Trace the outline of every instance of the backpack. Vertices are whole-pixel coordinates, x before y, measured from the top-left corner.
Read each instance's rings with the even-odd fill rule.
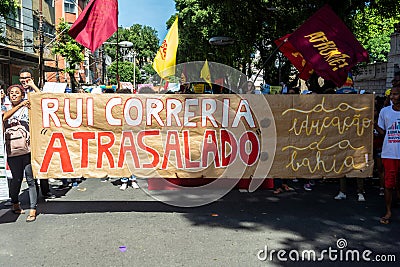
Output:
[[[6,129],[5,134],[6,149],[8,157],[13,157],[28,154],[30,153],[30,134],[20,122],[20,119],[23,113],[21,110],[18,119],[14,119],[11,123],[12,126]]]

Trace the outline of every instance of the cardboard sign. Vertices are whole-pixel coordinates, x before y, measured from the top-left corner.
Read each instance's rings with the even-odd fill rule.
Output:
[[[8,199],[9,198],[9,194],[7,178],[6,169],[6,153],[4,147],[3,131],[3,127],[0,127],[0,200]],[[0,119],[2,122],[2,115],[0,112]]]
[[[373,108],[374,100],[373,95],[359,95],[352,97],[336,95],[173,95],[129,95],[109,94],[95,95],[55,94],[30,94],[31,107],[32,165],[35,176],[39,178],[76,177],[127,177],[132,173],[139,177],[188,178],[274,178],[353,177],[368,177],[372,175],[373,163],[372,150]]]

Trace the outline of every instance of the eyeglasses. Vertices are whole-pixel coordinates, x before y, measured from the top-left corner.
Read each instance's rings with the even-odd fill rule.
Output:
[[[32,77],[28,76],[30,77],[19,77],[20,80],[30,79]]]

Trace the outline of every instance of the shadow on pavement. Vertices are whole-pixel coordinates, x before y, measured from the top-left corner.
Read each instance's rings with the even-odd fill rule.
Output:
[[[376,253],[399,253],[400,241],[400,226],[399,206],[394,206],[392,219],[390,225],[383,225],[379,223],[379,219],[384,213],[384,198],[378,195],[378,190],[370,186],[366,187],[366,202],[357,202],[354,183],[348,186],[348,199],[340,201],[333,200],[338,188],[338,183],[330,182],[326,183],[317,183],[312,192],[307,192],[302,188],[303,182],[295,185],[296,191],[275,195],[269,190],[259,190],[253,193],[242,193],[236,190],[232,191],[219,200],[208,205],[195,208],[183,208],[170,206],[156,201],[67,201],[60,199],[53,201],[42,202],[37,210],[41,214],[67,214],[117,212],[158,213],[179,213],[187,219],[193,227],[200,226],[204,227],[232,229],[241,232],[246,231],[250,233],[268,231],[270,238],[265,240],[265,245],[274,245],[273,249],[300,250],[305,249],[309,246],[322,249],[337,248],[337,239],[344,238],[347,242],[348,248],[363,250],[368,249]],[[14,222],[18,218],[9,211],[0,217],[0,224]],[[279,244],[274,243],[274,237],[277,234],[285,236]],[[0,210],[6,209],[0,204]]]

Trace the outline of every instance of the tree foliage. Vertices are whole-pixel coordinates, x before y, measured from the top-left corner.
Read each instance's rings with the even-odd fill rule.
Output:
[[[394,25],[400,22],[400,14],[395,15],[397,16],[387,18],[378,13],[377,10],[370,7],[367,8],[359,12],[354,16],[353,25],[354,34],[356,35],[358,40],[360,41],[369,52],[370,60],[373,61],[387,61],[387,56],[390,50],[390,36],[394,31]]]
[[[16,0],[4,0],[0,1],[0,16],[6,17],[9,14],[13,12],[15,12],[16,7],[17,9],[17,4],[18,4]]]
[[[130,27],[118,29],[118,42],[125,41],[133,42],[133,47],[129,49],[131,53],[136,52],[136,58],[137,67],[136,72],[136,79],[137,83],[143,82],[142,76],[139,69],[144,70],[149,75],[155,74],[153,70],[147,67],[154,58],[159,47],[159,40],[157,36],[157,32],[155,29],[148,26],[143,26],[139,24],[135,24]],[[119,60],[119,65],[124,66],[118,69],[120,77],[120,81],[133,81],[133,69],[129,71],[129,70],[124,68],[129,68],[130,64],[124,64],[130,62],[122,62],[122,54],[126,52],[123,48],[117,47],[120,49]],[[115,32],[106,42],[113,43],[104,46],[106,54],[111,57],[112,61],[116,61],[117,35]],[[107,72],[112,82],[116,82],[116,64],[114,63],[108,68]]]
[[[139,68],[136,66],[135,76],[134,74],[134,64],[131,62],[123,61],[125,62],[118,62],[118,70],[120,81],[127,82],[133,82],[134,78],[135,77],[136,77],[136,83],[140,83],[142,82]],[[116,62],[113,62],[107,69],[107,73],[109,80],[112,84],[117,84],[116,74],[116,70],[117,66]]]
[[[84,60],[84,55],[83,53],[84,47],[78,43],[71,37],[67,33],[70,27],[68,23],[63,20],[61,20],[56,29],[56,34],[57,36],[56,41],[52,48],[52,53],[60,55],[65,58],[69,66],[65,68],[64,72],[68,73],[70,77],[72,85],[72,89],[74,90],[77,84],[74,75],[75,71],[79,68],[80,63]]]
[[[1,0],[0,3],[0,17],[9,17],[7,16],[11,13],[15,13],[15,11],[17,7],[17,1],[15,0]],[[1,27],[0,30],[0,42],[5,42],[5,40],[1,35],[3,29]]]
[[[229,65],[240,70],[250,76],[250,62],[260,69],[266,59],[274,52],[276,46],[273,41],[280,37],[292,32],[321,7],[328,3],[332,8],[351,30],[356,29],[356,36],[363,31],[360,23],[364,20],[358,15],[373,10],[372,14],[388,20],[387,26],[391,23],[391,19],[399,15],[400,7],[398,1],[386,0],[367,1],[361,0],[344,1],[330,0],[243,0],[239,1],[233,0],[175,0],[179,18],[179,32],[180,42],[178,48],[178,63],[206,59]],[[360,38],[361,43],[373,53],[379,53],[374,58],[382,58],[380,51],[387,51],[381,47],[387,47],[387,37],[378,39],[375,42],[368,44],[367,38]],[[264,79],[271,84],[278,84],[278,71],[274,66],[275,55],[265,66]],[[210,38],[216,36],[227,36],[235,39],[235,44],[228,46],[211,46],[208,42]],[[290,68],[290,63],[283,59],[287,64],[283,64],[282,74],[288,79]],[[258,50],[261,57],[259,61],[254,61],[254,54]],[[381,31],[375,35],[388,36],[390,29],[386,32]],[[371,31],[364,30],[366,34],[372,33],[373,29],[368,26]],[[358,28],[353,28],[357,23],[352,23],[359,19]],[[170,25],[175,16],[174,15],[166,24]],[[367,22],[373,25],[377,21],[370,20]]]
[[[136,52],[136,59],[139,67],[142,68],[147,62],[152,61],[159,47],[159,40],[157,36],[157,32],[155,29],[148,26],[143,26],[139,24],[135,24],[130,27],[126,28],[118,28],[118,42],[124,41],[128,41],[133,43],[133,47],[128,49]],[[113,61],[116,59],[116,45],[110,45],[105,45],[105,50],[107,54],[111,57]],[[112,43],[117,43],[116,33],[114,33],[113,36],[106,41]]]

